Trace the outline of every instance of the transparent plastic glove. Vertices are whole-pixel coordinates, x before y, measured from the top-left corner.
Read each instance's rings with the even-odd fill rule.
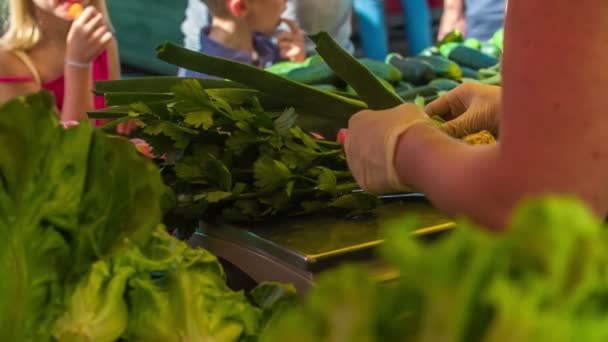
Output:
[[[430,116],[438,116],[448,121],[441,125],[440,129],[455,138],[461,138],[467,135],[479,132],[483,130],[487,130],[494,134],[498,132],[499,120],[501,107],[501,88],[497,86],[492,86],[473,83],[464,83],[430,103],[425,108],[425,112]]]
[[[404,104],[391,109],[379,111],[364,110],[354,115],[349,122],[349,128],[345,143],[345,150],[349,167],[355,179],[362,189],[373,194],[383,194],[413,191],[409,186],[400,183],[395,167],[395,151],[399,139],[413,124],[422,122],[432,124],[432,120],[417,106],[413,104]]]

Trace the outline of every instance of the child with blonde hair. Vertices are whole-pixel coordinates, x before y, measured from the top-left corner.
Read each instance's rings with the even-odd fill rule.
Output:
[[[0,104],[20,95],[45,89],[54,94],[61,121],[79,121],[87,119],[87,112],[104,106],[103,97],[95,97],[92,92],[94,80],[120,79],[120,69],[117,43],[112,32],[105,0],[8,0],[8,25],[0,41]],[[120,125],[117,129],[118,133],[128,133],[134,126],[133,122]]]

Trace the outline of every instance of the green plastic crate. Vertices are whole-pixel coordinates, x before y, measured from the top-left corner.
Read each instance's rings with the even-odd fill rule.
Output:
[[[163,42],[170,41],[182,45],[183,37],[180,27],[185,15],[185,11],[187,4],[187,0],[108,0],[107,3],[111,19],[115,29],[119,47],[121,62],[124,65],[135,68],[154,74],[173,75],[177,74],[177,68],[156,58],[154,49]]]

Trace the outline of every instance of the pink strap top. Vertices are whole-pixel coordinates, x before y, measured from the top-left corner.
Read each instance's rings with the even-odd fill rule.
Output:
[[[101,80],[109,80],[109,67],[107,50],[104,50],[92,63],[92,75],[94,81]],[[47,90],[54,94],[57,106],[60,111],[62,108],[65,95],[65,80],[63,74],[56,79],[42,84],[42,88]],[[0,83],[29,82],[35,81],[34,77],[30,76],[25,77],[0,77]],[[94,108],[99,109],[105,107],[105,102],[103,96],[94,96]]]

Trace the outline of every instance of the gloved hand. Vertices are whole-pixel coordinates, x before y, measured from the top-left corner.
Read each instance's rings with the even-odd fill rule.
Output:
[[[432,120],[417,106],[413,104],[404,104],[391,109],[379,111],[364,110],[352,116],[349,122],[349,128],[345,143],[345,150],[349,167],[355,179],[362,189],[373,194],[382,194],[413,191],[409,186],[400,183],[395,167],[395,150],[400,137],[413,125],[417,123],[424,123],[432,125]]]
[[[494,134],[498,133],[499,119],[501,107],[501,88],[497,86],[492,86],[473,83],[464,83],[430,103],[425,108],[425,112],[430,116],[438,116],[448,121],[440,126],[440,129],[455,138],[461,138],[467,135],[479,132],[483,130],[487,130]]]

